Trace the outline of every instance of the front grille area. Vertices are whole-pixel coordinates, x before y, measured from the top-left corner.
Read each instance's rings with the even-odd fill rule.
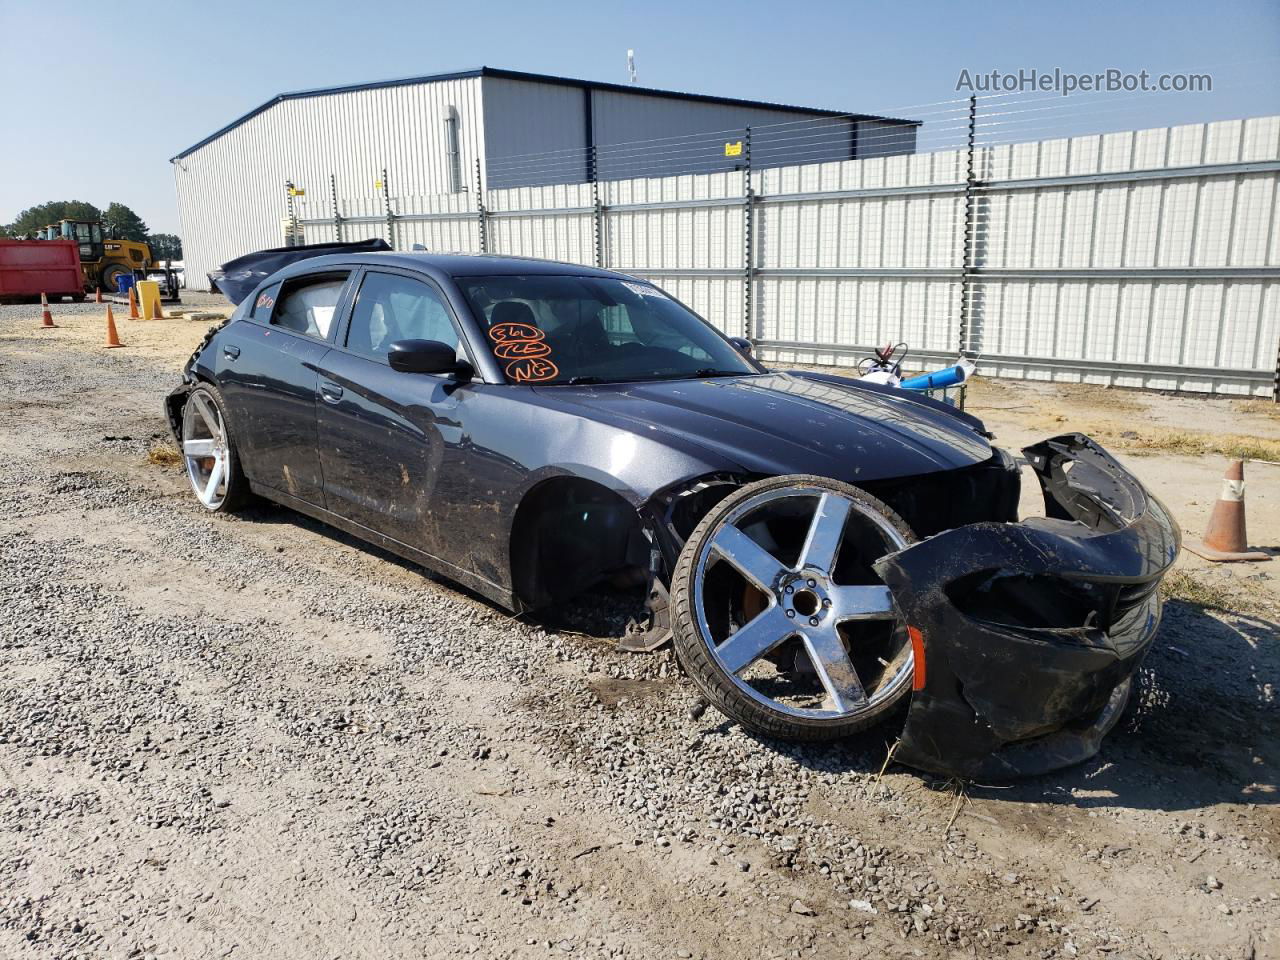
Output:
[[[1002,450],[996,450],[988,460],[970,467],[920,476],[858,484],[862,489],[885,502],[922,538],[967,524],[985,521],[1016,522],[1020,487],[1020,476],[1014,459]]]

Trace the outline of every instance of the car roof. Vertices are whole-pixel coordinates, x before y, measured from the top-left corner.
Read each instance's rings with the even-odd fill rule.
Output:
[[[355,265],[397,267],[415,270],[440,277],[558,275],[592,276],[622,279],[631,279],[627,275],[586,265],[532,258],[482,254],[417,252],[387,252],[335,254],[301,260],[280,271],[278,275],[289,276],[337,267]]]

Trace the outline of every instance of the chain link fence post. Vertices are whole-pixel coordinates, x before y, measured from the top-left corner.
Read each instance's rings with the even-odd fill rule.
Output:
[[[594,265],[598,268],[602,268],[604,264],[603,249],[603,211],[600,198],[599,185],[597,174],[597,147],[593,144],[588,148],[589,152],[588,170],[592,195],[594,261]]]
[[[754,327],[753,306],[754,268],[753,243],[754,197],[751,160],[751,143],[752,131],[749,125],[744,130],[743,151],[744,269],[743,311],[744,321],[744,338],[753,342]]]
[[[480,253],[488,253],[487,226],[487,215],[482,184],[480,159],[477,158],[474,165],[476,194],[476,213],[478,224]]]
[[[331,203],[335,234],[335,238],[337,242],[343,242],[343,228],[342,219],[339,208],[336,189],[336,179],[335,175],[331,173],[329,178],[330,182]]]
[[[1273,403],[1280,404],[1280,340],[1278,339],[1277,346],[1276,368],[1273,384]]]
[[[298,220],[295,201],[296,185],[290,180],[285,181],[287,208],[287,213],[289,225],[289,232],[285,246],[292,247],[297,245]]]
[[[381,172],[381,178],[380,182],[386,220],[387,241],[394,250],[396,246],[395,215],[393,211],[390,196],[387,169],[383,168]]]
[[[959,354],[964,357],[969,352],[973,309],[972,296],[974,256],[976,198],[976,146],[976,96],[970,96],[968,114],[966,160],[966,175],[964,195],[964,212],[960,311],[958,345]]]

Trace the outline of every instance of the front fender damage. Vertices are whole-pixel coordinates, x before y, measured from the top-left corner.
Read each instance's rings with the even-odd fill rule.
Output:
[[[650,547],[646,578],[646,601],[647,621],[643,630],[627,634],[618,643],[619,650],[632,653],[651,653],[668,644],[672,638],[669,587],[670,573],[689,534],[703,514],[742,483],[742,476],[723,473],[707,475],[684,481],[660,491],[639,508],[639,517],[642,531]]]
[[[1160,615],[1159,581],[1177,558],[1181,532],[1162,504],[1100,446],[1080,433],[1048,439],[1023,451],[1043,488],[1047,516],[1016,523],[977,523],[950,530],[883,558],[875,565],[911,629],[916,657],[915,689],[896,758],[906,764],[940,775],[1000,779],[1038,775],[1091,758],[1124,709],[1134,674],[1154,638]]]
[[[228,317],[219,323],[210,327],[183,366],[181,382],[168,393],[163,402],[166,421],[177,445],[181,450],[182,444],[182,414],[189,394],[199,381],[196,371],[202,362],[204,352],[218,332],[230,323],[234,317]],[[211,378],[211,371],[207,371],[205,375]]]

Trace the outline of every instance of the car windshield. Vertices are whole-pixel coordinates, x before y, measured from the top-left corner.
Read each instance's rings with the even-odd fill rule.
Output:
[[[489,346],[509,382],[565,384],[623,382],[750,374],[759,372],[736,349],[705,322],[651,284],[621,279],[561,275],[458,277],[457,282],[484,328]]]

